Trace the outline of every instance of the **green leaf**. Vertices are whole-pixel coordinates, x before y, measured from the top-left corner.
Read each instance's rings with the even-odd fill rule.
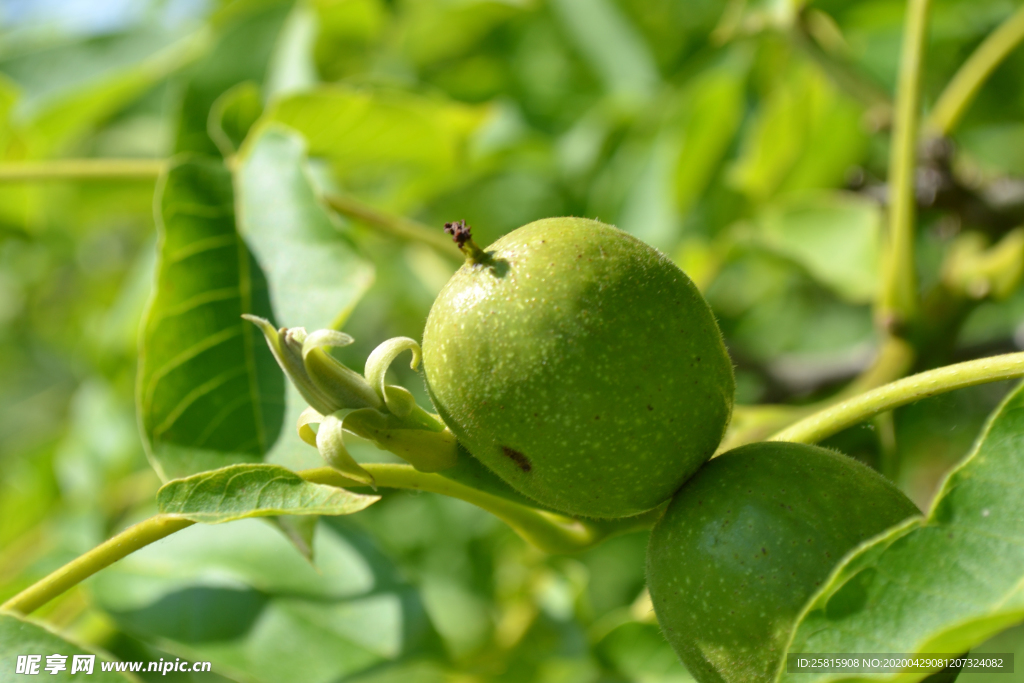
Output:
[[[337,178],[351,188],[372,190],[397,201],[409,202],[411,197],[465,180],[468,165],[467,148],[469,136],[482,121],[486,109],[399,91],[355,89],[351,87],[332,85],[282,99],[273,105],[265,118],[266,123],[279,122],[300,132],[307,141],[309,155],[328,159]]]
[[[719,323],[731,345],[743,356],[768,364],[772,375],[794,388],[805,390],[826,378],[833,380],[858,371],[869,360],[876,340],[869,307],[849,305],[827,290],[817,286],[795,262],[758,247],[757,233],[745,234],[738,232],[732,236],[736,245],[705,294],[719,317]],[[752,244],[752,250],[741,245]]]
[[[231,3],[212,22],[217,30],[214,44],[205,57],[188,70],[189,76],[182,95],[175,135],[174,151],[216,154],[217,150],[207,131],[212,105],[226,90],[239,83],[251,81],[262,85],[266,76],[268,64],[292,4],[281,0],[243,0]]]
[[[650,683],[691,683],[694,679],[683,666],[655,623],[643,623],[632,621],[618,626],[601,639],[595,646],[597,656],[606,666],[622,675],[626,680]]]
[[[255,132],[240,157],[235,178],[239,212],[239,229],[267,277],[276,324],[285,327],[303,327],[312,330],[341,326],[373,282],[375,269],[323,205],[313,184],[302,139],[293,132],[278,126],[271,126]],[[307,404],[289,383],[286,393],[285,423],[289,430],[269,455],[270,460],[294,469],[322,464],[316,450],[301,442],[292,429]]]
[[[716,37],[720,40],[728,40],[737,35],[755,34],[768,29],[790,29],[796,20],[802,7],[806,4],[806,0],[730,0],[715,32]]]
[[[313,540],[319,516],[315,515],[287,515],[273,518],[271,522],[278,527],[306,559],[312,562],[314,557],[313,550]]]
[[[67,44],[1,61],[0,69],[20,86],[22,95],[11,114],[12,123],[19,132],[29,158],[43,156],[63,146],[130,102],[166,76],[199,56],[207,47],[207,37],[202,31],[184,37],[163,30],[142,29],[128,33]]]
[[[241,146],[250,129],[263,113],[263,106],[259,86],[250,80],[226,90],[214,103],[211,109],[208,125],[208,133],[224,157],[233,156]]]
[[[143,324],[137,394],[140,423],[153,465],[164,478],[175,478],[235,463],[261,461],[281,431],[285,381],[257,328],[239,318],[244,312],[272,318],[264,276],[236,231],[231,177],[219,162],[187,157],[176,162],[159,184],[156,200],[157,222],[160,233],[159,256],[155,290]]]
[[[276,465],[239,464],[169,482],[157,492],[157,506],[162,513],[181,516],[196,522],[214,524],[254,517],[281,515],[342,515],[356,513],[377,501],[381,497],[353,493],[341,488],[307,482],[294,472]]]
[[[319,81],[313,57],[313,50],[317,35],[317,17],[314,9],[305,3],[296,3],[283,26],[270,60],[264,89],[268,100],[274,99],[310,88]]]
[[[412,587],[403,581],[367,537],[321,520],[315,535],[316,567],[300,557],[278,531],[260,520],[250,519],[223,525],[195,525],[135,553],[93,577],[87,584],[97,604],[114,618],[121,629],[186,659],[213,661],[213,670],[232,679],[260,683],[292,683],[301,671],[301,680],[315,683],[345,680],[359,672],[413,655],[434,637],[421,602]]]
[[[690,97],[691,102],[681,125],[682,141],[682,152],[677,158],[674,181],[676,206],[683,215],[697,202],[708,186],[733,141],[743,117],[747,65],[744,59],[735,58],[718,68],[708,72],[693,85]]]
[[[745,60],[735,57],[722,66],[699,77],[683,93],[676,107],[679,111],[671,116],[657,136],[650,141],[642,168],[634,178],[616,222],[621,228],[663,251],[670,251],[677,246],[683,221],[710,184],[739,128],[744,108]]]
[[[1020,174],[1024,173],[1024,162],[1014,151],[1024,145],[1024,124],[1016,122],[1008,122],[970,127],[958,132],[956,138],[966,153],[980,166],[989,172],[995,173]]]
[[[948,475],[927,516],[911,520],[866,543],[845,559],[806,607],[796,627],[788,650],[792,653],[856,653],[879,652],[924,653],[961,653],[1024,619],[1024,499],[1018,494],[1024,466],[1024,384],[997,409],[968,458]],[[842,679],[838,674],[802,674],[792,677],[780,671],[780,680],[821,681]],[[920,680],[925,674],[902,674],[900,681]],[[895,680],[895,675],[871,680]]]
[[[340,326],[373,281],[374,269],[323,206],[311,181],[302,139],[291,131],[271,126],[261,131],[244,153],[236,175],[239,212],[239,228],[265,273],[270,285],[270,293],[278,324],[287,327],[303,326],[310,330]]]
[[[318,71],[325,81],[337,81],[364,68],[375,56],[374,47],[387,25],[388,12],[383,0],[318,0],[309,4],[315,8],[318,33],[314,50]],[[446,41],[436,41],[436,32],[431,34],[431,45],[435,46]],[[432,10],[437,11],[440,6],[431,6]],[[429,12],[428,16],[435,16],[434,12]]]
[[[860,195],[834,192],[830,193],[803,193],[770,205],[756,219],[757,236],[764,246],[800,264],[816,279],[852,303],[867,303],[873,300],[879,276],[882,217],[881,209],[876,202]]]
[[[551,5],[573,41],[596,74],[601,78],[608,92],[619,97],[645,99],[651,95],[661,79],[655,61],[642,36],[614,3],[607,0],[558,0]]]
[[[818,71],[804,64],[798,64],[779,76],[770,93],[759,102],[758,109],[744,133],[740,154],[730,171],[730,179],[734,187],[754,200],[763,201],[782,191],[841,186],[850,166],[860,162],[866,146],[866,135],[859,129],[860,110]]]
[[[61,671],[59,681],[78,681],[92,683],[123,683],[127,681],[139,681],[136,677],[123,673],[102,671],[101,663],[114,660],[108,655],[87,650],[70,642],[47,628],[12,613],[2,612],[0,616],[0,660],[4,667],[0,679],[7,681],[22,680],[24,675],[15,673],[18,657],[22,655],[40,655],[37,673],[48,677],[53,674],[46,670],[48,656],[56,654],[67,656],[64,662],[65,670]],[[75,655],[93,655],[94,659],[91,673],[79,671],[71,675]]]

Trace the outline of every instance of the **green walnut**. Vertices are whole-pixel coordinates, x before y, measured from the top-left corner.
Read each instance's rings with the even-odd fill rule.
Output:
[[[771,681],[784,656],[788,638],[799,612],[841,559],[854,546],[920,511],[907,497],[875,471],[846,456],[817,447],[780,442],[750,444],[724,454],[708,463],[681,488],[651,534],[647,560],[648,586],[662,632],[692,675],[702,683]]]
[[[446,226],[469,258],[439,294],[427,318],[423,342],[423,362],[428,391],[440,416],[469,451],[516,490],[552,509],[580,516],[611,518],[635,515],[666,501],[715,451],[730,417],[735,387],[732,366],[711,310],[689,278],[662,253],[614,227],[582,218],[553,218],[536,221],[509,233],[483,251],[472,242],[464,223]]]

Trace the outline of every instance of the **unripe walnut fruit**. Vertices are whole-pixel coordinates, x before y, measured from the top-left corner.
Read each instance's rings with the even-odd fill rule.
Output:
[[[663,517],[654,527],[649,544],[647,562],[648,585],[657,618],[668,641],[699,683],[746,683],[772,680],[784,656],[788,638],[800,611],[846,553],[865,540],[919,512],[915,505],[881,475],[851,458],[818,447],[782,442],[751,444],[726,453],[709,462],[677,492]]]
[[[423,361],[428,389],[437,411],[467,449],[514,488],[548,507],[575,515],[608,518],[631,516],[660,505],[713,454],[722,437],[732,409],[735,386],[732,367],[711,310],[689,278],[663,254],[626,233],[596,221],[578,218],[554,218],[537,221],[507,234],[485,250],[463,247],[471,256],[439,294],[428,316],[423,341]]]

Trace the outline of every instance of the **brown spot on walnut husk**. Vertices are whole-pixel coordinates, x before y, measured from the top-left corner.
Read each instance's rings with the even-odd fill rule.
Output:
[[[529,459],[522,453],[507,446],[502,446],[502,450],[505,456],[511,459],[517,467],[518,467],[524,472],[530,472],[532,468],[532,465]]]

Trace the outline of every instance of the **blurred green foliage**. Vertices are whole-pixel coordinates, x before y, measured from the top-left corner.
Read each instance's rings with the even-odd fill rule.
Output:
[[[324,195],[342,194],[439,229],[445,220],[466,219],[483,244],[535,218],[581,214],[615,224],[669,253],[703,289],[717,314],[737,367],[740,403],[807,403],[828,396],[868,366],[880,342],[870,314],[880,266],[890,114],[905,3],[898,0],[209,0],[153,0],[101,11],[87,3],[0,3],[0,157],[7,162],[70,157],[179,158],[167,179],[0,184],[0,597],[4,599],[154,508],[159,471],[174,477],[218,464],[264,458],[296,468],[319,462],[291,429],[299,406],[258,337],[237,320],[258,299],[279,325],[340,325],[357,340],[336,355],[358,371],[374,345],[393,335],[420,338],[426,312],[457,263],[425,243],[405,242],[330,209]],[[353,681],[662,682],[690,680],[659,633],[644,593],[644,532],[619,537],[574,557],[548,557],[528,546],[490,515],[461,502],[427,494],[393,493],[352,518],[321,520],[316,528],[314,570],[274,527],[260,520],[189,529],[143,551],[48,605],[38,617],[124,659],[210,658],[219,677],[242,681]],[[1024,289],[970,267],[1024,218],[1024,50],[999,65],[945,148],[925,154],[919,180],[918,263],[928,322],[920,339],[920,369],[1024,345]],[[890,473],[923,506],[1008,386],[978,387],[897,410],[891,425],[899,459]],[[204,365],[214,399],[260,377],[264,394],[243,398],[243,410],[262,404],[264,441],[253,441],[254,422],[227,413],[217,434],[176,436],[173,427],[210,409],[182,401],[195,386],[186,381],[141,418],[146,447],[137,429],[135,376],[172,375],[177,354],[237,324],[239,347]],[[934,0],[923,85],[925,110],[980,40],[1017,8],[1010,0]],[[233,255],[224,271],[175,269],[171,241],[156,242],[156,225],[173,219],[202,239],[219,230]],[[880,467],[888,436],[875,422],[835,436],[830,444]],[[169,334],[152,315],[176,306],[190,314]],[[138,364],[140,323],[155,283],[163,283],[142,334],[148,355]],[[394,378],[429,404],[418,376],[396,365]],[[221,312],[198,308],[193,296],[222,291]],[[392,457],[365,445],[352,448],[358,459],[381,461]],[[1023,641],[1019,629],[999,637],[1004,652]],[[968,240],[976,261],[950,261]]]

